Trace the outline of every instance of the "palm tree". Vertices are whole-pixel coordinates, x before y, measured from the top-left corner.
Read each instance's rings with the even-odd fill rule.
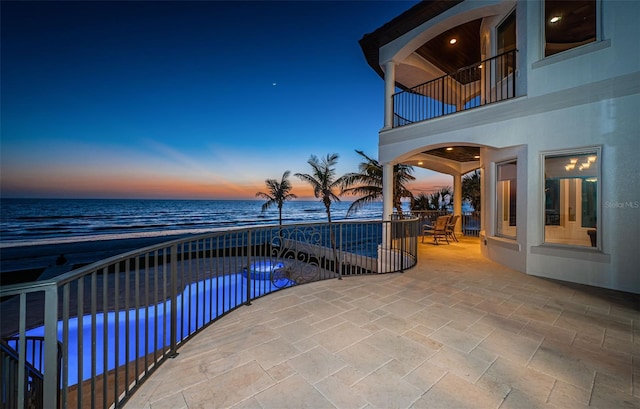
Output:
[[[263,198],[267,200],[262,206],[261,211],[264,212],[276,204],[279,212],[279,224],[282,225],[282,208],[285,201],[297,198],[295,194],[290,193],[292,189],[292,185],[288,179],[290,175],[290,171],[288,170],[283,173],[282,179],[279,183],[276,179],[266,179],[265,182],[268,192],[260,192],[256,193],[256,197]]]
[[[451,187],[449,186],[445,186],[440,189],[439,193],[439,198],[443,199],[442,200],[441,208],[438,210],[446,210],[448,206],[453,205],[453,191]],[[447,197],[448,195],[448,199],[447,201]]]
[[[368,156],[360,150],[355,151],[365,159],[359,165],[359,173],[352,173],[345,175],[345,189],[343,189],[342,194],[348,194],[362,197],[352,203],[348,210],[347,216],[358,210],[366,204],[377,201],[382,200],[383,176],[383,167],[378,161]],[[415,180],[413,174],[413,167],[409,165],[398,164],[393,167],[393,205],[398,214],[402,214],[402,198],[409,198],[413,201],[413,193],[404,185],[408,182]]]
[[[414,198],[411,209],[417,211],[421,211],[430,210],[430,200],[428,196],[424,193],[420,193],[417,197]]]
[[[462,180],[462,198],[468,200],[471,205],[474,209],[474,211],[480,211],[481,201],[481,177],[479,172],[480,171],[476,170],[471,173],[465,175]]]
[[[295,176],[308,183],[312,186],[316,198],[320,198],[324,205],[327,215],[329,224],[330,240],[334,256],[334,270],[341,280],[340,266],[338,255],[334,230],[331,226],[331,203],[334,201],[340,201],[339,197],[334,193],[334,189],[341,188],[344,184],[344,176],[336,178],[335,166],[339,157],[337,153],[332,154],[327,154],[326,158],[320,159],[313,154],[307,162],[312,167],[312,174],[306,174],[296,173]]]
[[[339,157],[337,153],[332,154],[327,154],[326,158],[320,159],[313,154],[307,162],[312,167],[312,173],[308,174],[296,173],[295,176],[308,183],[312,186],[315,198],[320,198],[325,207],[329,223],[331,223],[331,203],[334,201],[340,201],[339,197],[334,192],[334,190],[343,186],[345,182],[345,176],[336,178],[335,166]]]
[[[440,190],[430,194],[428,198],[430,210],[447,210],[447,206],[453,205],[453,192],[451,186],[440,187]],[[448,195],[448,200],[446,199]]]

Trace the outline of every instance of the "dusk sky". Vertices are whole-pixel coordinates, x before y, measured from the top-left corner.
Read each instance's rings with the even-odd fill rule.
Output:
[[[382,122],[384,81],[367,65],[357,40],[417,3],[397,1],[281,2],[16,2],[1,2],[1,197],[249,199],[265,189],[265,178],[280,179],[284,171],[309,173],[308,158],[312,153],[320,157],[333,152],[340,154],[338,173],[355,172],[360,161],[355,148],[377,158],[378,133]],[[414,193],[427,192],[452,183],[451,177],[417,169]],[[308,186],[292,176],[293,192],[303,198],[313,196]]]

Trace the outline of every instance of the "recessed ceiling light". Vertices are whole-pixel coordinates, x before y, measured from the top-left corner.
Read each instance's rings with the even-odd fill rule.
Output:
[[[451,38],[449,41],[450,44],[452,45],[457,43],[457,39],[455,38]]]
[[[483,65],[481,64],[476,68],[481,69],[483,68]]]
[[[423,163],[424,162],[420,161],[419,160],[418,165],[423,165]]]
[[[453,147],[447,147],[446,150],[448,151],[452,151],[453,149]]]
[[[554,16],[548,21],[551,23],[556,23],[561,20],[561,17],[559,16]]]
[[[480,155],[476,155],[475,154],[474,159],[480,159]]]

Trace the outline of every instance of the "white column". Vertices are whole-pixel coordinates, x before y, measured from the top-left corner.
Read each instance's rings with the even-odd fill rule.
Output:
[[[393,164],[386,163],[388,164],[383,164],[383,186],[382,190],[383,198],[383,220],[390,220],[393,209]]]
[[[454,203],[454,210],[453,214],[461,216],[459,221],[455,227],[455,233],[458,234],[462,232],[462,227],[461,229],[462,223],[462,175],[456,173],[453,177],[453,181],[454,185],[453,187]]]
[[[393,128],[393,95],[395,92],[395,64],[392,60],[385,63],[385,78],[384,76],[385,84],[385,93],[384,116],[384,130]]]
[[[390,271],[391,262],[394,256],[394,251],[392,250],[393,240],[391,236],[392,231],[390,222],[393,209],[393,165],[387,163],[383,165],[383,172],[382,179],[383,185],[382,189],[383,199],[383,215],[382,242],[378,247],[378,257],[377,261],[378,273],[384,273]]]

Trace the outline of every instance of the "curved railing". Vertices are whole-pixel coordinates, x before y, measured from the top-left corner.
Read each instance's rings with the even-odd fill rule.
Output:
[[[94,263],[47,281],[1,287],[2,337],[16,336],[17,374],[2,373],[3,390],[11,383],[17,388],[17,408],[29,407],[33,396],[46,407],[119,407],[158,366],[175,355],[182,344],[223,315],[266,294],[303,283],[352,275],[395,272],[413,267],[417,261],[419,222],[416,218],[390,221],[359,221],[258,227],[224,231],[189,237],[136,250]],[[34,355],[25,341],[28,337],[44,337],[44,348],[37,353],[43,377],[41,390],[33,392],[24,371],[34,365],[29,361]],[[58,369],[58,341],[61,345],[62,367]]]

